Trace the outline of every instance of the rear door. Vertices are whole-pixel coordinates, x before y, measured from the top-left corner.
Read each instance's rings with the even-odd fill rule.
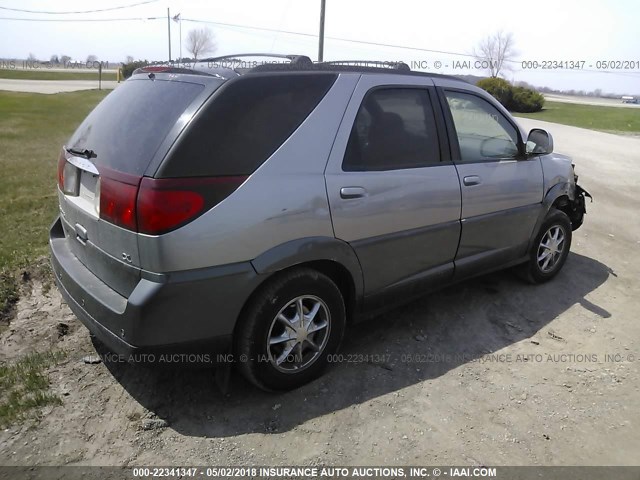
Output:
[[[67,143],[61,154],[62,175],[67,178],[68,192],[58,190],[60,211],[63,227],[71,249],[77,258],[100,279],[123,296],[128,296],[140,278],[140,260],[136,230],[100,218],[100,197],[106,195],[106,188],[120,188],[120,193],[135,196],[140,180],[161,144],[190,104],[203,92],[203,84],[147,79],[130,79],[107,96],[86,118]],[[135,216],[135,212],[115,212],[125,225],[128,215]],[[103,203],[102,208],[111,208]],[[82,154],[90,150],[90,155]]]
[[[524,256],[540,210],[543,193],[543,175],[539,157],[526,158],[520,154],[518,145],[520,141],[517,126],[492,103],[481,95],[471,91],[458,89],[444,89],[445,112],[448,116],[453,155],[459,176],[462,195],[462,231],[459,248],[456,258],[456,276],[462,277],[507,263]]]
[[[453,275],[453,262],[460,234],[460,189],[454,165],[448,161],[448,149],[438,132],[445,132],[431,79],[382,75],[364,75],[359,81],[345,114],[325,174],[335,236],[349,243],[355,250],[363,270],[366,306],[376,306],[388,297],[398,290],[407,288],[418,292]]]

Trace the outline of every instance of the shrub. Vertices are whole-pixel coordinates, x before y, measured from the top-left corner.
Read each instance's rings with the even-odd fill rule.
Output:
[[[492,77],[478,81],[477,85],[489,93],[495,98],[506,108],[510,111],[526,113],[540,111],[544,104],[544,97],[539,93],[531,89],[523,87],[514,87],[506,80]]]
[[[147,65],[150,63],[146,60],[140,60],[131,62],[122,65],[122,74],[125,79],[129,78],[137,68],[139,68]]]
[[[541,94],[533,90],[522,87],[514,87],[511,101],[508,107],[507,107],[510,111],[526,113],[540,111],[544,104],[545,99]]]
[[[512,97],[512,85],[507,81],[501,78],[491,77],[478,81],[476,85],[488,92],[504,106],[507,109]]]

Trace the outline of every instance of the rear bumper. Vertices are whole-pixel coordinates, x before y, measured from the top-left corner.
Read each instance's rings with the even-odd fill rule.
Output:
[[[215,363],[216,354],[230,352],[233,332],[238,317],[245,302],[261,281],[250,263],[246,262],[189,271],[160,274],[142,271],[140,280],[127,299],[112,289],[83,265],[73,253],[68,243],[75,240],[66,237],[59,217],[51,227],[50,238],[51,261],[56,283],[63,297],[79,320],[111,351],[133,361],[161,363],[166,359],[168,363]]]

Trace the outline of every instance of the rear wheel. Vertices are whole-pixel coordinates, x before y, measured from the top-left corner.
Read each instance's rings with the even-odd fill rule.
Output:
[[[318,377],[328,362],[328,356],[336,351],[342,339],[346,320],[344,300],[339,289],[330,278],[312,269],[298,268],[278,276],[261,289],[250,302],[241,320],[236,338],[236,351],[240,370],[247,379],[258,387],[268,390],[286,390],[300,386]]]
[[[557,275],[562,268],[567,258],[570,248],[572,237],[571,223],[567,215],[560,210],[552,209],[545,220],[533,242],[529,255],[529,260],[521,268],[521,272],[526,279],[532,283],[540,283],[548,281]]]

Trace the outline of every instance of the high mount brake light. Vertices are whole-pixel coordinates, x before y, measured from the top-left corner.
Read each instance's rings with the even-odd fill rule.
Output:
[[[139,70],[142,72],[149,73],[153,72],[154,73],[166,72],[165,71],[171,70],[172,67],[166,66],[151,66],[147,67],[143,67]]]

